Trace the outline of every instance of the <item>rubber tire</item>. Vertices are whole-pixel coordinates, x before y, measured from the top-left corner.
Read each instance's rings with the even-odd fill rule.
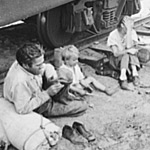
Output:
[[[61,20],[62,16],[61,16],[65,8],[64,6],[60,6],[60,7],[55,8],[45,12],[39,15],[37,19],[38,33],[40,41],[46,46],[52,48],[63,46],[69,44],[69,42],[72,38],[73,34],[69,33],[67,33],[63,28],[62,30],[61,24]],[[43,16],[45,20],[43,23]]]

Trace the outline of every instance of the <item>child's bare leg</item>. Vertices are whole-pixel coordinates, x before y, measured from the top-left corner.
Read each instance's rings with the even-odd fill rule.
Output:
[[[135,65],[131,65],[132,71],[132,73],[133,77],[138,76],[138,72],[136,66]]]
[[[84,84],[89,85],[91,82],[93,84],[96,89],[106,93],[106,94],[110,96],[116,92],[116,89],[111,89],[107,88],[102,84],[94,78],[93,77],[89,77],[85,79],[83,83]],[[83,85],[83,86],[84,86],[85,85]]]
[[[92,83],[96,89],[100,90],[101,91],[105,91],[106,89],[106,87],[95,79],[96,78],[91,77],[87,77],[84,81],[89,85]]]

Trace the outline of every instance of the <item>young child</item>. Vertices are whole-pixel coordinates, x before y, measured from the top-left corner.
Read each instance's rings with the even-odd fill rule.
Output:
[[[110,33],[108,37],[107,44],[110,48],[112,50],[113,54],[110,58],[110,63],[113,68],[119,70],[120,72],[120,78],[119,76],[120,81],[120,85],[123,90],[128,90],[132,91],[135,89],[129,84],[128,73],[130,77],[132,77],[134,86],[138,86],[139,84],[139,78],[138,69],[140,69],[140,64],[139,60],[137,56],[138,49],[136,46],[138,43],[138,37],[134,29],[133,28],[134,23],[132,19],[128,16],[125,16],[121,18],[118,24],[116,29],[115,29]]]
[[[72,82],[70,86],[70,90],[73,92],[77,93],[82,96],[92,92],[93,91],[92,86],[96,88],[98,90],[104,92],[108,95],[110,96],[115,93],[115,90],[113,89],[109,89],[104,86],[104,85],[99,82],[94,78],[89,76],[90,77],[85,77],[80,68],[78,64],[79,51],[78,50],[74,45],[70,45],[63,48],[61,55],[62,53],[62,57],[63,63],[58,70],[58,76],[62,78],[64,78],[68,80],[72,80]]]

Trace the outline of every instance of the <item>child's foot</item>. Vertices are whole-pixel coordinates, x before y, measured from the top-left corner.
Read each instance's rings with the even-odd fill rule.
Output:
[[[113,95],[114,94],[118,91],[118,87],[116,88],[107,88],[105,91],[105,93],[109,96]]]

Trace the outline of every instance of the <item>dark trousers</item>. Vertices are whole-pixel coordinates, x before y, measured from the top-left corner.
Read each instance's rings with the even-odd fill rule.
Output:
[[[35,110],[35,112],[39,113],[48,118],[51,117],[58,117],[73,116],[77,116],[84,113],[87,109],[88,108],[87,103],[86,101],[81,101],[73,100],[75,101],[70,101],[66,104],[58,103],[60,102],[56,102],[49,100],[51,101],[48,101]]]
[[[77,116],[83,113],[87,110],[88,106],[86,101],[83,99],[78,99],[77,101],[76,97],[71,96],[69,93],[70,85],[72,83],[68,82],[66,82],[62,84],[64,84],[64,87],[55,95],[48,101],[35,110],[35,112],[39,113],[46,117],[55,117],[72,116]],[[46,89],[51,85],[43,75],[43,88]]]

